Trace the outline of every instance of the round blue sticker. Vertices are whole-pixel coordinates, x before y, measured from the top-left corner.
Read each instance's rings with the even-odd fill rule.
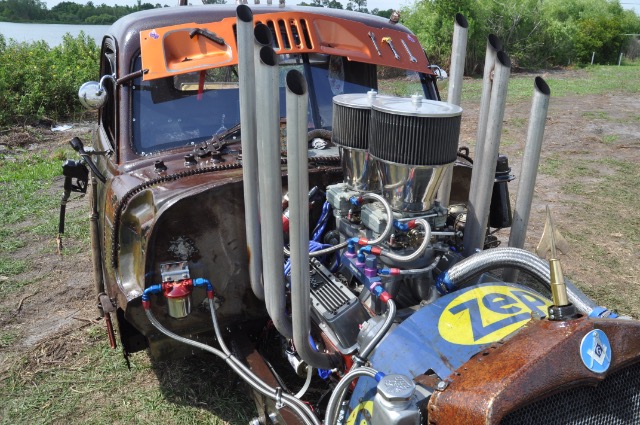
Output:
[[[594,329],[584,336],[581,343],[580,350],[581,358],[586,367],[593,372],[600,373],[607,371],[611,363],[612,353],[611,345],[605,333],[599,329]]]

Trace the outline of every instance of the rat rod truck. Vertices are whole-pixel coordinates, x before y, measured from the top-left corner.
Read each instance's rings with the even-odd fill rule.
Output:
[[[459,105],[468,25],[463,15],[456,16],[447,103],[440,101],[436,75],[416,37],[393,16],[391,20],[355,12],[321,8],[241,4],[237,6],[188,6],[132,13],[116,22],[101,41],[100,82],[87,82],[79,91],[81,103],[99,110],[99,121],[89,148],[78,139],[71,141],[84,162],[65,162],[66,192],[90,190],[93,260],[97,298],[113,347],[116,331],[126,354],[145,349],[156,358],[186,355],[195,347],[221,357],[249,387],[259,412],[251,423],[358,424],[631,424],[640,422],[640,323],[599,307],[564,277],[556,252],[566,248],[548,213],[546,230],[538,252],[549,261],[522,249],[530,208],[550,92],[543,78],[535,78],[530,126],[515,207],[511,209],[507,184],[513,178],[506,158],[498,153],[511,62],[496,36],[488,37],[475,161],[458,144],[462,111]],[[491,229],[512,227],[508,247],[499,247]],[[386,76],[411,97],[398,97]]]

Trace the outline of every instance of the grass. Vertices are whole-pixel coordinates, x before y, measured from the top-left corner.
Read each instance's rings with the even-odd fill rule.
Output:
[[[635,62],[626,66],[607,66],[593,65],[577,71],[581,75],[577,78],[558,78],[551,74],[544,78],[550,88],[552,98],[574,95],[599,95],[618,92],[633,93],[640,93],[640,63]],[[507,102],[514,102],[531,98],[534,90],[534,81],[531,75],[512,74],[509,83]],[[482,90],[482,77],[476,77],[465,80],[462,87],[462,102],[468,102],[480,101]],[[440,82],[439,86],[442,99],[446,101],[448,82]],[[595,112],[597,118],[606,119],[606,112]],[[619,83],[624,80],[624,84]]]
[[[625,285],[634,284],[634,277],[629,275],[629,265],[624,258],[633,257],[635,247],[640,246],[640,229],[637,219],[640,208],[640,199],[637,195],[637,189],[640,185],[640,171],[634,162],[605,158],[589,160],[563,159],[551,157],[541,163],[539,172],[555,177],[561,182],[562,193],[577,196],[577,200],[571,201],[572,207],[569,213],[575,220],[584,220],[584,216],[597,217],[593,224],[588,226],[583,225],[567,229],[567,238],[572,248],[578,251],[576,257],[587,260],[596,265],[592,273],[612,284],[588,289],[588,293],[604,305],[613,306],[626,314],[630,314],[636,317],[640,316],[637,296],[624,296]],[[583,288],[590,288],[587,282],[579,282]]]
[[[197,357],[184,361],[154,365],[144,352],[132,355],[130,371],[125,365],[120,352],[107,347],[101,326],[94,324],[87,328],[78,330],[62,339],[41,345],[12,368],[0,388],[0,397],[3,401],[2,423],[63,423],[121,424],[132,423],[202,424],[248,423],[247,408],[253,403],[246,398],[238,397],[238,379],[227,373],[228,368],[220,361],[207,357]],[[0,337],[0,343],[13,337],[8,334]]]

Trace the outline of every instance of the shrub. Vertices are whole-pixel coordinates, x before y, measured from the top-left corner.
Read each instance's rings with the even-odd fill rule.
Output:
[[[82,82],[98,79],[99,48],[92,38],[81,32],[76,38],[68,34],[64,36],[62,44],[52,48],[42,41],[27,43],[18,43],[12,40],[7,41],[0,35],[0,77],[0,126],[32,123],[45,118],[56,120],[69,119],[82,110],[77,98],[77,91]]]

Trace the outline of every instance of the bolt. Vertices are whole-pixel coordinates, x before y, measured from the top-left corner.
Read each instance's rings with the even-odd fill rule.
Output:
[[[440,391],[442,391],[447,388],[447,383],[444,381],[440,381],[437,385],[437,389]]]

